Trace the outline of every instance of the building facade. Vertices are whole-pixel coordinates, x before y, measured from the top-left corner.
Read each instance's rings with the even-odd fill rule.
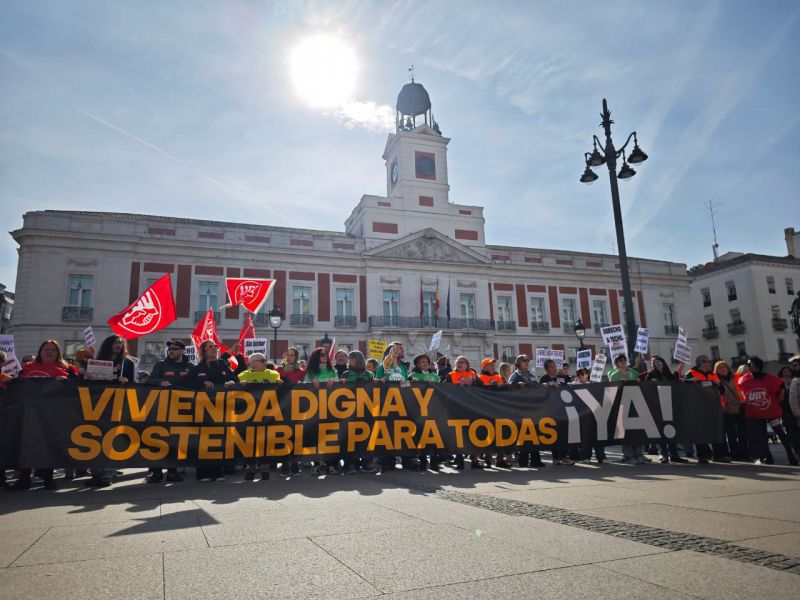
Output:
[[[611,255],[486,244],[482,206],[455,204],[450,198],[447,167],[447,142],[433,119],[424,87],[412,82],[398,96],[398,128],[388,139],[383,153],[387,191],[385,196],[363,195],[339,232],[127,214],[72,211],[40,211],[25,213],[23,227],[11,233],[20,246],[13,328],[18,351],[33,352],[45,338],[56,338],[71,352],[82,343],[82,330],[91,323],[98,338],[111,332],[104,323],[164,273],[171,273],[179,320],[166,330],[131,342],[131,350],[148,365],[161,357],[165,339],[187,337],[208,307],[215,309],[222,339],[235,340],[245,317],[239,307],[218,310],[226,303],[224,277],[276,278],[274,293],[255,320],[258,337],[274,338],[265,313],[278,304],[285,316],[270,353],[277,357],[290,345],[307,355],[327,333],[340,348],[366,350],[368,339],[403,341],[407,356],[426,351],[433,332],[444,329],[441,353],[466,355],[474,362],[490,354],[507,360],[540,347],[563,349],[573,361],[578,344],[574,331],[579,318],[586,327],[586,345],[598,351],[602,345],[599,327],[624,321],[618,260]],[[684,264],[632,257],[630,267],[636,323],[651,329],[651,351],[671,357],[678,326],[690,322],[690,281]],[[416,116],[425,114],[425,122],[417,125]]]
[[[789,242],[795,240],[787,231],[787,256],[780,257],[755,254],[728,253],[719,257],[718,261],[691,269],[693,331],[701,335],[698,349],[715,359],[722,358],[738,365],[751,355],[761,356],[764,360],[785,363],[791,355],[800,351],[800,341],[792,329],[789,312],[800,288],[800,258],[793,256]]]

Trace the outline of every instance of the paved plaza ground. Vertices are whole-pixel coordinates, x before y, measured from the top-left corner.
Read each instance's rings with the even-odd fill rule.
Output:
[[[59,491],[0,492],[0,598],[122,598],[126,599],[273,598],[649,598],[793,598],[800,598],[800,469],[786,466],[723,465],[625,465],[617,463],[602,465],[551,466],[541,470],[500,470],[428,473],[398,472],[388,474],[282,478],[275,472],[267,482],[244,482],[241,472],[218,483],[143,484],[144,470],[128,470],[110,489],[88,490],[81,481],[59,480]],[[785,463],[783,451],[773,446],[777,461]]]

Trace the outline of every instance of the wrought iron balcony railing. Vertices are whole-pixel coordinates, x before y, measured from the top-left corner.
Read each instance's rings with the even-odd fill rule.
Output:
[[[91,321],[93,317],[93,307],[84,307],[66,306],[62,308],[62,320],[67,321]]]
[[[334,327],[355,327],[357,323],[357,320],[355,316],[336,315],[334,318]]]

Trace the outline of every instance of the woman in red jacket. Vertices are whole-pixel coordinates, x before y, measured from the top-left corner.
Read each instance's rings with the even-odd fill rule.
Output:
[[[47,340],[40,345],[35,360],[24,365],[19,375],[20,379],[31,378],[51,378],[64,380],[78,376],[74,367],[70,365],[64,360],[58,343],[54,340]],[[19,479],[9,488],[16,491],[29,489],[31,485],[31,468],[22,468]],[[43,480],[45,489],[52,490],[57,489],[53,479],[54,468],[37,468],[35,474]]]
[[[784,385],[782,380],[776,376],[764,371],[764,361],[758,357],[749,357],[747,364],[749,372],[742,376],[738,383],[744,397],[750,453],[756,464],[771,463],[771,454],[768,447],[767,426],[768,422],[774,430],[778,427],[782,428],[780,421],[782,414],[781,403],[784,392]]]

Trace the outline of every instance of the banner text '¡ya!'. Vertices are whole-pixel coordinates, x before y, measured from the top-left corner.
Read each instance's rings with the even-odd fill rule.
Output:
[[[275,421],[321,419],[340,419],[372,417],[407,416],[408,412],[399,388],[374,386],[353,388],[339,387],[330,390],[294,389],[289,392],[288,416],[281,407],[277,390],[268,388],[254,393],[244,390],[219,391],[212,394],[187,390],[149,388],[144,395],[141,388],[123,388],[107,387],[93,396],[93,389],[81,386],[78,391],[84,420],[95,422],[105,418],[115,422],[144,422],[150,420],[167,423],[230,423]],[[414,387],[411,391],[422,417],[428,417],[428,408],[434,389]]]

